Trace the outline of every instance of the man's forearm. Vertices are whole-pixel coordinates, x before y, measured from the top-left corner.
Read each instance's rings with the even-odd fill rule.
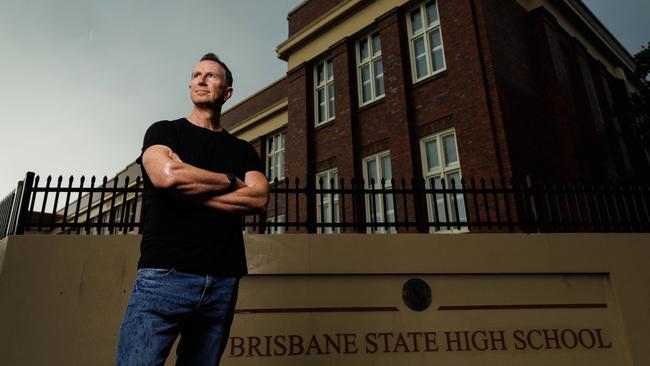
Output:
[[[255,187],[244,187],[231,192],[210,197],[201,201],[202,204],[206,206],[217,210],[242,214],[257,213],[265,210],[268,200],[266,193],[256,190]]]
[[[181,195],[187,196],[204,195],[213,195],[219,193],[223,193],[231,187],[231,183],[226,174],[218,173],[203,169],[194,166],[183,162],[177,154],[172,151],[169,147],[162,145],[155,145],[148,148],[143,154],[143,162],[145,169],[153,184],[156,188],[172,190]],[[237,179],[234,189],[246,186],[241,180]]]
[[[218,193],[222,193],[230,188],[230,181],[225,174],[213,172],[192,166],[189,164],[175,161],[170,163],[166,172],[170,178],[170,185],[165,188],[175,190],[178,194],[191,196],[196,195],[213,195]],[[242,186],[241,181],[238,186]]]

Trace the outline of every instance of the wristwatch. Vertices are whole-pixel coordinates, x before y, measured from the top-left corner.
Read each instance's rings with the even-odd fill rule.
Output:
[[[228,191],[233,191],[236,185],[237,181],[237,177],[235,174],[231,173],[226,173],[226,175],[228,179],[230,182],[230,184],[228,188]]]

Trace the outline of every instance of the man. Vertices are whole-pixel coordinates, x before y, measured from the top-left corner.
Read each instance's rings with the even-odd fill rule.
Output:
[[[138,160],[142,167],[144,182],[143,208],[144,228],[136,280],[121,327],[117,355],[117,365],[163,365],[176,338],[180,334],[177,350],[177,365],[217,365],[227,342],[237,296],[238,280],[247,272],[241,225],[241,214],[264,211],[268,202],[269,187],[256,152],[249,143],[232,136],[220,126],[221,107],[232,95],[232,74],[226,65],[215,55],[211,53],[203,56],[192,72],[189,86],[193,109],[185,119],[156,122],[146,132],[141,156]]]

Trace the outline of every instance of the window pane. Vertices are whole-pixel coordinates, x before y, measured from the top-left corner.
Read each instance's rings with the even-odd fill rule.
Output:
[[[442,138],[443,142],[444,153],[445,161],[445,165],[448,166],[449,164],[457,162],[458,158],[456,152],[456,147],[454,135],[447,135]]]
[[[333,64],[331,60],[330,60],[328,61],[327,62],[327,79],[328,81],[333,80]]]
[[[269,138],[267,141],[267,155],[269,155],[273,150],[273,145],[274,147],[273,140],[274,140],[273,138]]]
[[[384,222],[388,222],[393,223],[395,222],[395,215],[394,202],[393,195],[391,194],[386,194],[384,196],[386,208],[385,213],[386,213],[386,217],[384,218]],[[394,227],[389,227],[387,232],[392,232],[392,233],[396,232],[396,228]]]
[[[418,8],[410,12],[411,27],[412,33],[416,33],[418,31],[422,28],[422,23],[420,9]]]
[[[436,48],[442,45],[441,41],[440,28],[437,28],[435,29],[429,33],[429,38],[430,44],[432,51]]]
[[[454,195],[449,195],[449,204],[451,215],[451,221],[456,221],[456,205],[458,209],[458,217],[460,221],[466,221],[466,214],[464,204],[464,196],[461,194],[456,194],[454,202]],[[447,175],[448,183],[448,187],[454,187],[451,180],[453,180],[456,188],[460,188],[461,184],[460,180],[461,178],[459,173],[460,172],[456,171]]]
[[[317,93],[318,97],[317,104],[318,102],[318,121],[316,122],[321,122],[325,120],[325,102],[324,89],[319,89]]]
[[[366,162],[367,174],[368,174],[367,179],[367,185],[371,187],[371,180],[374,179],[376,186],[378,178],[377,173],[377,166],[376,161],[375,159],[371,159]]]
[[[325,189],[329,189],[328,185],[329,183],[327,178],[327,174],[319,174],[316,179],[316,187],[319,188]],[[320,197],[318,200],[318,204],[320,204]],[[325,195],[324,199],[328,198],[326,196],[328,195]]]
[[[424,41],[423,37],[419,37],[413,40],[413,46],[415,58],[416,66],[415,64],[416,70],[416,74],[417,78],[419,78],[427,74],[428,74],[428,68],[426,58],[425,50]]]
[[[316,66],[318,67],[316,68],[317,72],[317,84],[319,85],[323,83],[324,81],[324,67],[322,63]]]
[[[443,69],[445,67],[444,63],[443,50],[441,49],[437,49],[439,50],[434,51],[433,61],[434,65],[433,66],[435,71]]]
[[[444,200],[445,198],[443,194],[435,194],[435,204],[437,208],[438,218],[438,222],[447,222],[447,215],[445,209],[445,204]],[[437,189],[442,189],[441,179],[440,175],[436,177],[432,178],[433,182],[433,186]],[[445,189],[447,184],[445,183]]]
[[[278,178],[280,178],[284,177],[284,151],[278,153],[278,167],[277,172]]]
[[[460,176],[458,171],[454,171],[456,172],[448,173],[446,176],[446,186],[449,188],[458,188],[461,186],[460,183]]]
[[[441,39],[440,30],[439,28],[429,33],[429,40],[431,47],[433,70],[436,71],[444,68],[444,60]]]
[[[334,87],[333,83],[329,83],[327,87],[328,87],[328,95],[329,99],[328,112],[328,119],[333,118],[334,116]]]
[[[437,21],[438,21],[438,14],[435,0],[426,4],[427,22],[428,26]]]
[[[380,34],[376,33],[374,34],[373,34],[371,39],[372,45],[372,52],[373,56],[379,54],[381,51],[381,47],[379,35]]]
[[[385,156],[381,158],[382,170],[382,177],[387,181],[386,186],[390,185],[390,179],[392,179],[392,173],[390,156]]]
[[[329,223],[333,221],[331,221],[330,205],[328,204],[324,204],[319,210],[319,214],[320,214],[322,210],[323,217],[321,217],[321,222]]]
[[[284,149],[285,147],[285,142],[284,133],[283,133],[279,135],[278,136],[280,149]]]
[[[365,38],[359,42],[359,58],[362,62],[367,59],[369,54],[368,49],[368,43],[366,38]]]
[[[383,64],[381,58],[378,59],[374,61],[375,83],[375,97],[381,96],[384,95],[384,87],[383,68]]]
[[[426,164],[429,171],[439,168],[439,163],[438,148],[437,139],[436,139],[425,142],[426,158]]]
[[[368,64],[365,64],[361,69],[362,92],[362,101],[365,102],[369,101],[371,98],[371,87],[370,72],[370,68]]]
[[[273,180],[275,177],[274,161],[273,156],[269,156],[267,160],[268,174],[268,178],[269,180]]]
[[[338,203],[335,203],[334,206],[334,219],[336,223],[340,222],[339,211],[339,207]],[[337,229],[338,231],[338,228]]]

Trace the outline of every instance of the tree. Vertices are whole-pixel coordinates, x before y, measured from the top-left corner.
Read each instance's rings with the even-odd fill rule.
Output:
[[[643,145],[646,150],[650,150],[650,41],[648,45],[643,47],[638,53],[633,56],[636,64],[636,75],[640,81],[638,91],[631,96],[632,111],[635,122],[635,129],[639,135]]]

